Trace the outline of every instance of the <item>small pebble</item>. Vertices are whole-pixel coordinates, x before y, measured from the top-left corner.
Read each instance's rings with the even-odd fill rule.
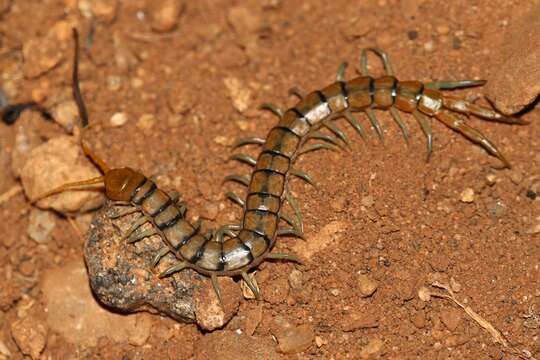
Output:
[[[58,65],[63,60],[63,52],[60,48],[58,40],[54,34],[50,34],[39,38],[32,38],[24,42],[22,51],[23,53],[23,69],[24,75],[28,78],[35,78],[46,73]]]
[[[279,360],[284,358],[276,351],[276,347],[270,336],[250,336],[231,331],[224,330],[222,331],[216,331],[208,333],[201,337],[193,344],[193,354],[187,352],[185,356],[178,356],[178,350],[173,347],[173,351],[168,358],[181,359],[208,360],[218,359],[221,360],[253,360],[257,359],[272,360]]]
[[[462,285],[456,281],[452,276],[450,279],[450,285],[451,289],[455,292],[460,292],[462,289]]]
[[[422,301],[426,302],[430,301],[431,297],[431,292],[427,287],[423,286],[418,290],[418,296]]]
[[[540,222],[538,223],[533,225],[526,229],[525,232],[527,234],[535,234],[540,233]]]
[[[412,30],[407,32],[407,37],[408,35],[409,40],[414,40],[418,38],[418,32],[416,30]]]
[[[108,77],[107,76],[107,81],[108,89],[113,92],[116,91],[120,90],[122,86],[122,79],[120,76],[116,76],[112,75]]]
[[[502,201],[503,200],[498,199],[497,200],[491,203],[488,208],[489,213],[491,217],[495,219],[498,218],[502,217],[506,212],[506,207]]]
[[[365,206],[366,208],[370,207],[374,205],[375,201],[374,197],[372,195],[368,195],[363,197],[362,197],[361,201],[361,205]]]
[[[50,240],[50,235],[56,224],[54,215],[49,211],[45,211],[37,208],[33,208],[30,212],[28,225],[27,232],[30,238],[38,243],[44,243]]]
[[[510,179],[515,185],[520,185],[523,180],[523,174],[518,170],[511,170],[508,174],[508,175]]]
[[[220,145],[224,146],[228,146],[232,144],[233,140],[229,137],[223,136],[224,135],[219,135],[213,138],[214,142]]]
[[[249,7],[241,6],[237,6],[230,9],[227,15],[227,19],[229,23],[233,28],[235,32],[241,36],[245,36],[256,31],[260,26],[261,19],[258,15],[252,11]]]
[[[497,177],[496,176],[495,174],[491,173],[490,173],[486,175],[486,182],[489,186],[493,186],[496,182]]]
[[[244,328],[247,335],[252,336],[262,320],[262,303],[257,303],[246,311],[245,318],[245,324]]]
[[[126,113],[122,112],[118,112],[114,114],[113,114],[110,119],[110,124],[115,127],[119,127],[122,126],[127,123],[128,118]]]
[[[77,139],[69,136],[60,136],[38,146],[32,150],[21,172],[21,179],[24,190],[28,198],[32,201],[46,192],[68,182],[94,178],[101,174],[84,155]],[[103,203],[104,197],[102,192],[88,190],[89,191],[67,191],[44,198],[37,202],[37,206],[41,208],[52,208],[61,213],[67,213],[84,212],[98,207]]]
[[[368,344],[361,349],[360,356],[363,359],[369,359],[382,350],[384,343],[381,339],[376,338],[374,339],[369,340]]]
[[[471,188],[467,188],[463,190],[460,195],[460,201],[466,203],[470,203],[474,202],[475,198],[475,194],[473,189]]]
[[[334,288],[332,288],[331,290],[330,288],[330,293],[334,296],[336,297],[339,296],[340,292],[338,289]]]
[[[53,119],[57,122],[63,127],[70,133],[72,133],[77,120],[79,115],[78,110],[76,103],[72,100],[68,100],[60,103],[54,107],[53,112]]]
[[[361,329],[375,328],[379,326],[378,319],[372,312],[366,311],[360,312],[354,312],[344,317],[341,327],[344,332],[351,332],[356,330]]]
[[[204,209],[204,213],[200,215],[203,218],[209,220],[215,220],[219,212],[219,207],[217,206],[219,205],[214,202],[208,202]]]
[[[440,316],[441,320],[447,328],[449,330],[452,332],[456,330],[457,326],[458,327],[461,320],[461,311],[456,308],[446,308],[441,311]]]
[[[293,269],[289,275],[289,279],[288,279],[290,287],[294,290],[298,290],[302,289],[303,285],[303,273],[297,269]]]
[[[154,31],[159,32],[168,32],[176,28],[178,21],[180,15],[183,9],[183,3],[179,0],[155,0],[150,2],[151,5],[148,11],[151,21],[151,26]]]
[[[357,281],[359,291],[361,296],[364,297],[369,297],[373,295],[377,289],[378,287],[378,282],[374,280],[370,277],[368,275],[360,274],[358,277],[358,283]]]
[[[312,343],[314,339],[314,334],[313,327],[308,324],[304,324],[296,327],[291,327],[284,330],[284,331],[277,335],[277,337],[279,344],[279,348],[280,352],[285,353],[296,353],[301,352],[309,348]]]
[[[39,359],[41,354],[45,348],[46,344],[48,328],[30,316],[23,319],[17,320],[11,324],[11,334],[17,345],[23,354],[30,356],[33,359]]]
[[[233,78],[229,77],[224,79],[223,81],[226,88],[232,101],[234,108],[241,113],[245,111],[249,108],[251,101],[250,102],[251,94],[251,90],[241,82],[238,78]]]
[[[141,79],[136,77],[132,79],[130,83],[132,88],[137,89],[141,88],[144,84],[144,81]]]
[[[535,200],[537,198],[538,194],[534,191],[529,189],[526,193],[526,197],[532,200]]]
[[[211,331],[223,327],[237,312],[241,298],[241,294],[237,284],[230,277],[219,277],[218,282],[221,290],[222,304],[220,302],[210,281],[204,282],[202,286],[196,290],[193,296],[193,301],[195,309],[195,314],[197,323],[203,330]]]
[[[4,342],[1,339],[0,341],[0,355],[4,356],[6,359],[10,359],[12,357],[12,353],[11,352]],[[2,358],[1,356],[0,358]]]
[[[444,345],[449,348],[463,345],[469,342],[470,338],[469,336],[465,335],[449,335],[444,341]]]
[[[152,114],[143,114],[138,120],[136,125],[139,129],[144,130],[149,130],[153,128],[156,122],[156,117]]]
[[[118,0],[93,0],[90,4],[90,10],[95,17],[101,20],[106,23],[111,23],[115,18],[117,13],[118,5]]]
[[[323,346],[325,343],[326,345],[326,341],[324,341],[324,339],[319,336],[315,336],[315,342],[317,347],[319,348]]]
[[[440,25],[436,27],[436,31],[441,35],[445,35],[449,33],[450,29],[448,25]]]
[[[429,52],[433,51],[434,47],[433,41],[429,41],[424,44],[424,49],[428,52]]]
[[[411,320],[413,324],[416,328],[421,329],[425,327],[426,323],[426,319],[425,312],[421,310],[422,311],[417,311],[414,315]]]
[[[28,259],[23,261],[18,265],[18,269],[20,273],[24,276],[25,276],[29,277],[33,275],[36,269],[36,266],[32,260]]]

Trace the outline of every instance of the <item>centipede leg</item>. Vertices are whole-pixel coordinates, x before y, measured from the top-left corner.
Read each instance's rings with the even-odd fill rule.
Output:
[[[470,87],[481,86],[488,82],[485,80],[461,80],[457,81],[437,81],[425,83],[424,87],[427,88],[437,90],[450,90],[454,89]]]
[[[268,253],[265,257],[265,259],[278,260],[290,261],[292,262],[301,263],[301,262],[297,256],[292,254],[284,253]]]
[[[300,234],[296,228],[281,228],[277,230],[277,236],[291,236],[298,237],[303,239],[304,238],[303,234]]]
[[[226,192],[225,195],[228,198],[239,205],[243,208],[245,207],[245,202],[240,196],[233,192]]]
[[[178,262],[164,271],[158,275],[159,278],[163,278],[168,276],[172,274],[180,271],[186,268],[190,268],[190,264],[184,261],[180,262]]]
[[[350,111],[351,110],[347,110],[342,114],[345,118],[351,125],[364,141],[366,140],[366,135],[365,131],[363,127],[353,115]]]
[[[241,274],[244,281],[249,288],[255,296],[256,300],[260,300],[260,292],[257,285],[252,280],[246,272],[242,272]]]
[[[503,155],[491,141],[484,135],[479,131],[471,127],[461,118],[456,115],[449,112],[442,110],[444,111],[440,111],[436,114],[436,118],[447,126],[456,131],[460,133],[470,140],[481,145],[485,149],[491,154],[499,159],[507,168],[511,168],[510,164]]]
[[[336,126],[331,120],[325,120],[321,123],[326,127],[332,132],[339,138],[348,146],[346,147],[350,147],[350,142],[348,138],[343,131]]]
[[[367,108],[364,111],[368,117],[369,120],[372,126],[376,132],[380,141],[384,146],[384,135],[381,127],[379,121],[378,121],[374,112],[372,109]]]
[[[303,180],[316,188],[318,188],[317,187],[313,180],[311,176],[305,172],[299,169],[294,168],[290,168],[292,169],[289,172],[290,174],[299,178]]]
[[[257,160],[251,156],[243,153],[238,153],[230,156],[228,160],[230,161],[234,161],[233,160],[242,162],[252,166],[255,166],[257,162]]]
[[[304,233],[303,223],[303,219],[298,203],[294,197],[290,192],[288,188],[285,191],[285,197],[288,202],[293,210],[297,219],[296,223],[300,234]]]
[[[339,65],[336,75],[336,80],[337,82],[341,82],[344,81],[345,72],[348,65],[348,63],[346,62],[344,62]]]
[[[338,140],[338,139],[330,135],[322,133],[323,132],[317,131],[311,131],[306,137],[306,139],[316,139],[326,141],[332,144],[340,147],[343,149],[345,149],[342,145]]]
[[[227,224],[220,227],[216,230],[214,231],[213,235],[218,243],[223,243],[224,238],[225,234],[231,237],[237,236],[236,235],[235,231],[239,231],[241,228],[241,226],[236,224]]]
[[[151,236],[159,234],[157,230],[153,228],[151,229],[145,230],[141,232],[136,233],[136,236],[134,237],[129,236],[128,239],[127,243],[131,244]]]
[[[123,235],[122,240],[126,239],[135,231],[140,227],[146,223],[152,220],[151,218],[145,215],[142,215],[133,223],[128,231]]]
[[[268,110],[270,111],[280,118],[283,117],[283,110],[282,110],[276,105],[272,103],[264,103],[259,106],[259,109],[264,110]]]
[[[250,181],[249,177],[240,175],[232,174],[234,175],[229,175],[224,178],[223,182],[236,182],[241,184],[245,186],[248,186]]]
[[[292,227],[293,230],[294,228],[294,236],[295,236],[301,239],[305,240],[305,237],[303,233],[302,229],[300,229],[298,224],[291,219],[287,214],[281,213],[279,218],[283,220]]]
[[[332,151],[339,152],[340,150],[338,147],[330,144],[317,143],[315,144],[310,144],[303,147],[299,150],[296,156],[298,156],[297,157],[306,153],[323,149],[326,149]]]
[[[527,122],[519,118],[512,117],[503,115],[491,109],[477,105],[462,99],[450,97],[447,96],[443,98],[443,106],[448,109],[454,111],[464,114],[468,115],[472,114],[483,119],[490,121],[494,121],[509,124],[518,124],[523,125],[527,124]]]
[[[255,144],[256,145],[262,145],[265,143],[265,139],[260,138],[256,137],[249,137],[247,138],[242,138],[236,141],[233,145],[233,149],[247,145]]]
[[[409,133],[407,127],[401,118],[401,117],[398,110],[394,107],[390,107],[390,113],[395,122],[397,123],[401,130],[405,141],[408,146],[409,140]]]
[[[296,86],[289,88],[288,93],[289,95],[298,97],[301,101],[306,95],[306,91],[297,86]]]
[[[368,69],[368,65],[367,52],[370,51],[372,52],[380,58],[383,64],[386,74],[390,76],[395,76],[388,56],[382,49],[373,47],[371,48],[366,48],[362,49],[360,59],[360,63],[361,71],[363,76],[368,76],[369,74]]]
[[[123,211],[119,211],[113,214],[109,215],[108,216],[109,219],[116,219],[132,214],[136,213],[140,211],[138,208],[134,207],[131,207]]]
[[[168,248],[170,247],[162,247],[154,257],[152,261],[152,267],[156,267],[162,258],[170,252],[172,251]]]
[[[415,110],[414,112],[413,110],[413,115],[419,124],[426,137],[427,143],[427,152],[426,161],[429,161],[432,152],[433,136],[429,118],[417,110]]]
[[[223,308],[222,296],[221,295],[221,290],[219,284],[218,279],[216,275],[212,275],[211,278],[212,285],[217,297],[220,304]]]

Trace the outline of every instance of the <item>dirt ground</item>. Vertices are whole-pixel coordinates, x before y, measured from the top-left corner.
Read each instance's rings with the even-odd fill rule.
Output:
[[[434,144],[431,160],[425,163],[425,137],[411,116],[403,115],[411,132],[409,147],[388,112],[377,111],[384,130],[385,146],[378,141],[364,114],[358,116],[370,134],[365,143],[343,119],[338,123],[351,140],[350,152],[317,151],[301,157],[296,164],[315,179],[318,189],[293,179],[291,184],[304,216],[306,239],[279,238],[276,250],[298,252],[305,263],[262,263],[256,275],[263,294],[263,301],[242,299],[238,312],[224,327],[210,332],[157,315],[137,314],[118,316],[105,330],[68,328],[78,318],[64,315],[54,291],[69,281],[61,275],[83,260],[84,237],[93,213],[65,217],[55,212],[36,210],[21,190],[18,178],[29,149],[69,131],[28,111],[13,125],[0,124],[0,194],[13,193],[0,207],[0,359],[41,358],[168,359],[357,359],[361,358],[422,359],[499,359],[540,358],[540,111],[533,108],[524,114],[528,126],[507,125],[471,118],[469,123],[489,137],[511,161],[513,169],[501,169],[498,160],[438,122],[433,120]],[[5,1],[0,1],[0,87],[11,103],[33,99],[52,110],[71,97],[71,25],[78,27],[85,49],[81,59],[81,81],[91,123],[109,124],[116,113],[116,126],[95,130],[90,139],[92,149],[114,167],[131,166],[154,178],[161,187],[181,192],[188,205],[190,216],[203,218],[206,229],[235,220],[242,213],[223,196],[226,191],[242,191],[238,184],[221,184],[226,174],[250,172],[246,165],[226,161],[232,151],[230,146],[238,137],[264,136],[277,120],[271,113],[258,110],[259,103],[272,102],[286,108],[298,101],[286,93],[294,85],[310,91],[330,84],[341,61],[349,62],[348,79],[357,71],[360,48],[377,46],[387,50],[398,79],[489,79],[494,76],[507,33],[518,24],[516,19],[534,10],[534,2],[512,1],[336,0],[329,2],[287,0],[129,1]],[[484,87],[453,92],[460,96],[486,104]],[[382,73],[376,57],[369,59],[374,76]],[[448,284],[450,291],[434,288],[433,283]],[[117,334],[122,326],[140,331]],[[82,272],[79,283],[87,284]],[[432,291],[444,296],[427,296]]]

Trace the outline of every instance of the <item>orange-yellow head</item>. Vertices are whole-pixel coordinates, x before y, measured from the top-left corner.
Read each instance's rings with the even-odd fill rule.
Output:
[[[128,167],[112,169],[105,173],[104,180],[106,194],[109,199],[117,201],[130,201],[132,193],[136,188],[146,178],[142,174]]]

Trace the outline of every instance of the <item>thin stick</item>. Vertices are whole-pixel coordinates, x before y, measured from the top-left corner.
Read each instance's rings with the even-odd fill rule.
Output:
[[[0,196],[0,205],[9,200],[16,195],[22,192],[22,186],[18,184],[17,184],[2,194]]]

